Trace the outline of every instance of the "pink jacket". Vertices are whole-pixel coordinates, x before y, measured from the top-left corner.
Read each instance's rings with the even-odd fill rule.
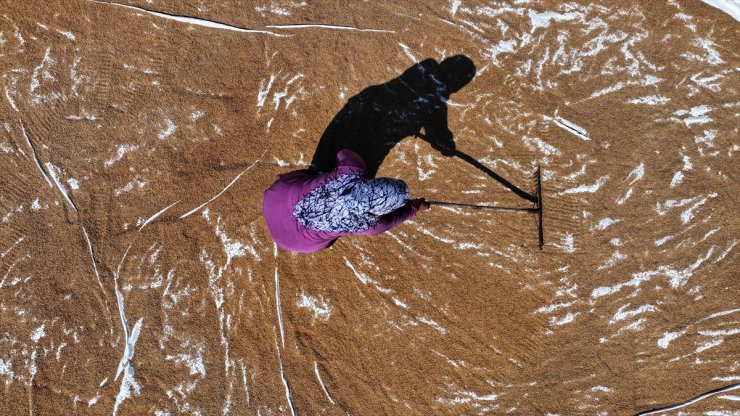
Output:
[[[359,173],[365,173],[365,163],[357,153],[344,149],[337,154],[337,167],[332,171],[320,174],[314,174],[306,170],[301,170],[278,175],[273,185],[263,193],[263,214],[269,231],[276,244],[283,249],[303,253],[315,252],[327,247],[333,240],[345,235],[370,235],[379,234],[415,216],[418,209],[418,204],[410,201],[400,208],[381,217],[379,223],[370,229],[353,233],[321,232],[312,230],[304,226],[292,216],[295,205],[306,195],[319,186],[344,174]]]

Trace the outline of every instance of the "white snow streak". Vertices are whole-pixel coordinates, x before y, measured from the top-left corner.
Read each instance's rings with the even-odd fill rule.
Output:
[[[670,188],[673,188],[677,186],[683,182],[684,176],[684,175],[682,171],[677,171],[674,175],[669,185]]]
[[[608,217],[600,220],[598,224],[595,226],[596,230],[602,231],[609,227],[611,225],[617,223],[621,221],[621,219],[615,219],[609,218]]]
[[[355,31],[368,32],[397,33],[393,30],[378,29],[366,28],[360,28],[349,26],[336,25],[322,24],[292,24],[288,25],[266,25],[265,28],[276,29],[292,29],[315,28]]]
[[[281,340],[283,349],[285,347],[285,339],[283,323],[281,306],[280,297],[280,292],[279,279],[277,257],[277,246],[278,245],[274,244],[275,270],[274,276],[275,282],[275,291],[276,305],[276,309],[280,331]]]
[[[688,110],[677,110],[674,114],[678,116],[690,116],[678,121],[681,121],[688,127],[694,124],[705,124],[713,120],[706,114],[712,111],[710,107],[706,105],[698,105],[700,106],[695,106]]]
[[[252,29],[246,29],[221,23],[199,18],[182,16],[177,16],[149,10],[139,7],[111,2],[98,0],[90,0],[96,3],[113,5],[118,7],[127,8],[142,13],[153,15],[162,18],[192,25],[206,27],[216,29],[234,31],[244,33],[258,33],[267,34],[275,36],[287,36],[268,31]]]
[[[159,216],[173,206],[180,202],[180,200],[178,200],[166,207],[156,213],[150,217],[142,224],[138,230],[139,232],[147,225],[153,221]]]
[[[229,183],[226,187],[213,197],[207,201],[195,208],[180,216],[181,219],[185,218],[190,215],[196,212],[211,202],[219,197],[224,193],[245,173],[258,163],[258,162],[266,152],[265,150],[262,155],[256,160],[246,168]]]
[[[119,405],[127,398],[131,397],[132,388],[135,396],[140,394],[140,387],[134,377],[134,369],[131,362],[134,354],[134,347],[139,335],[143,319],[142,317],[136,323],[131,331],[130,337],[126,332],[125,348],[115,379],[117,379],[123,371],[123,377],[118,395],[117,394],[113,412],[113,416],[117,413]],[[122,320],[126,319],[122,315]]]
[[[116,162],[122,159],[125,154],[137,150],[141,147],[136,145],[123,144],[118,147],[116,155],[112,157],[104,162],[104,166],[110,166]]]
[[[450,12],[453,17],[457,12],[461,4],[461,0],[453,0],[451,1]]]
[[[544,28],[548,27],[551,21],[567,21],[576,19],[583,16],[583,13],[570,12],[561,14],[556,12],[550,11],[539,12],[529,9],[528,12],[532,27],[531,31],[533,32],[540,27]]]
[[[654,270],[634,273],[631,280],[626,282],[609,287],[598,287],[591,292],[591,297],[596,298],[615,293],[627,286],[638,288],[642,282],[650,280],[653,276],[660,275],[668,276],[671,287],[676,288],[683,286],[693,274],[696,269],[713,254],[715,246],[711,246],[705,255],[697,258],[695,262],[684,269],[675,269],[674,266],[667,266],[663,265]]]
[[[276,78],[274,74],[271,74],[270,78],[266,86],[264,86],[264,79],[260,83],[260,87],[257,96],[257,107],[263,107],[266,100],[268,94]]]
[[[658,311],[656,307],[650,304],[644,305],[636,309],[632,310],[625,311],[624,309],[628,307],[629,303],[619,308],[619,310],[615,313],[613,317],[610,321],[610,324],[613,324],[619,321],[647,312],[653,312]]]
[[[28,146],[32,153],[35,162],[38,168],[41,172],[44,178],[48,184],[50,188],[54,188],[53,187],[51,180],[42,166],[40,159],[37,154],[33,145],[22,123],[21,125],[21,129]]]
[[[86,241],[88,245],[89,252],[93,266],[94,270],[101,292],[105,293],[96,264],[95,260],[94,255],[92,244],[87,231],[83,225],[82,228]],[[108,304],[106,303],[106,309]]]
[[[628,100],[628,103],[633,104],[644,104],[653,105],[664,104],[671,100],[669,98],[664,96],[654,95],[649,96],[644,96],[637,98]]]
[[[663,336],[657,342],[658,346],[664,349],[667,348],[671,341],[683,335],[692,327],[698,324],[714,318],[727,315],[738,312],[740,311],[740,308],[739,308],[729,310],[717,312],[707,316],[687,326],[683,330],[675,332],[665,332]]]
[[[402,48],[406,56],[413,62],[418,62],[418,60],[411,52],[410,48],[405,44],[398,42],[397,44]]]
[[[358,272],[352,264],[347,258],[348,257],[344,257],[345,262],[347,265],[356,276],[363,284],[367,284],[368,282],[368,277],[362,273]]]
[[[572,194],[579,193],[583,193],[587,192],[592,193],[596,192],[597,190],[601,188],[609,177],[609,175],[604,175],[597,180],[594,184],[590,185],[581,185],[577,187],[567,189],[559,193],[559,195]]]
[[[280,368],[280,373],[282,382],[284,386],[285,394],[291,413],[291,416],[295,416],[296,415],[292,400],[292,396],[288,382],[285,376],[284,366],[282,360],[279,346],[277,344],[277,338],[275,335],[275,345],[278,356]]]
[[[76,205],[71,198],[66,188],[61,183],[55,170],[57,168],[49,162],[48,162],[45,164],[52,178],[58,189],[62,194],[73,209],[76,213],[78,210]]]
[[[576,136],[585,141],[590,141],[591,139],[588,135],[587,131],[583,128],[569,121],[558,116],[558,112],[556,111],[552,119],[557,126],[566,131]]]
[[[335,404],[334,400],[333,400],[328,391],[320,375],[317,363],[318,362],[314,361],[314,366],[317,379],[318,380],[323,391],[326,396],[332,404]]]

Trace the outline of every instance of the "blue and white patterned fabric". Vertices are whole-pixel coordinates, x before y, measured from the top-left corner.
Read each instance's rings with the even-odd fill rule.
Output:
[[[318,187],[302,198],[296,205],[293,211],[293,216],[306,227],[317,231],[328,232],[357,232],[369,229],[376,225],[380,217],[401,207],[407,202],[409,194],[408,186],[402,180],[385,178],[367,179],[359,174],[340,175],[340,176]]]

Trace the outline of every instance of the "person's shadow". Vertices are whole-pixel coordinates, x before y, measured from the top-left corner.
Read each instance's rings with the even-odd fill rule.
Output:
[[[351,98],[330,123],[320,139],[312,160],[310,170],[322,172],[330,171],[336,167],[336,154],[343,149],[350,149],[359,154],[366,163],[366,176],[374,177],[382,163],[393,147],[406,137],[415,136],[428,142],[444,155],[459,157],[498,181],[521,197],[534,202],[534,197],[510,183],[465,153],[456,150],[452,132],[448,129],[446,104],[451,94],[461,89],[473,79],[476,73],[476,67],[471,59],[463,55],[456,55],[438,62],[430,58],[415,64],[398,77],[383,84],[370,86]]]
[[[449,156],[454,155],[455,147],[452,134],[447,125],[447,111],[446,102],[452,94],[467,84],[475,76],[476,66],[467,56],[458,55],[446,59],[439,63],[430,58],[415,64],[398,77],[383,84],[370,86],[351,98],[330,123],[322,135],[313,157],[312,165],[320,171],[328,171],[334,168],[336,154],[343,149],[349,149],[358,153],[366,163],[368,177],[374,177],[383,161],[393,147],[406,137],[418,135],[423,127],[426,140],[436,149]]]

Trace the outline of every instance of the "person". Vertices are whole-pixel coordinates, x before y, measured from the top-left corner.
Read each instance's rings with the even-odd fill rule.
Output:
[[[330,246],[340,237],[348,235],[372,235],[379,234],[413,217],[419,212],[429,208],[429,204],[423,198],[409,199],[409,188],[402,180],[386,178],[368,178],[364,161],[356,152],[345,149],[336,154],[336,166],[332,171],[321,173],[314,170],[300,170],[278,175],[274,184],[263,193],[263,215],[268,229],[274,241],[280,248],[300,253],[310,253],[319,251]]]

